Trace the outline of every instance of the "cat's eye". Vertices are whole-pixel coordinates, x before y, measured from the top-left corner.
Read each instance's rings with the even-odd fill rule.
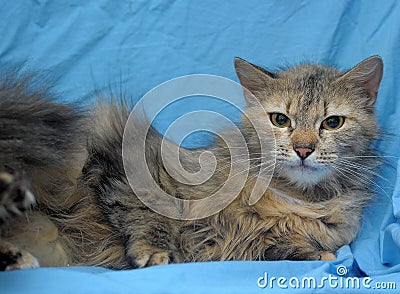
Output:
[[[291,123],[290,119],[285,115],[280,113],[273,113],[271,114],[270,115],[270,119],[272,123],[276,126],[281,128],[290,127]]]
[[[329,117],[323,121],[321,126],[323,129],[330,130],[334,130],[338,129],[344,124],[345,118],[342,116],[332,116],[330,117]]]

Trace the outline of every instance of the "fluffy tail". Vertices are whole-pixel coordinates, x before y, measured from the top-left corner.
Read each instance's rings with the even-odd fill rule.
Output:
[[[38,76],[26,74],[16,70],[11,73],[3,74],[0,78],[0,171],[18,175],[24,178],[40,202],[42,197],[47,197],[51,194],[55,194],[60,188],[59,183],[66,177],[72,181],[78,176],[80,167],[83,163],[85,138],[86,118],[82,111],[70,105],[55,102],[57,97],[51,94],[51,88],[40,80]]]

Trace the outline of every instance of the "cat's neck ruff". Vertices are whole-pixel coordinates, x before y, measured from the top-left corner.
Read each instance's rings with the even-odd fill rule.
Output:
[[[269,190],[272,192],[273,196],[277,201],[281,201],[286,202],[292,204],[298,204],[302,205],[307,204],[307,202],[289,194],[287,191],[282,191],[282,190],[270,187],[268,187],[268,191]]]

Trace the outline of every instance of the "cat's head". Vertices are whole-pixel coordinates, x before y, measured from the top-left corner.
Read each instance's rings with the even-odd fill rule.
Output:
[[[297,186],[305,188],[310,187],[332,177],[348,174],[354,177],[350,170],[353,163],[362,156],[371,155],[370,146],[373,140],[377,138],[377,125],[373,106],[377,98],[377,94],[383,71],[382,59],[378,56],[372,56],[348,71],[344,72],[331,67],[309,64],[297,66],[275,73],[269,72],[242,59],[236,58],[235,63],[236,72],[243,87],[249,91],[259,100],[267,113],[276,137],[276,165],[275,172]]]

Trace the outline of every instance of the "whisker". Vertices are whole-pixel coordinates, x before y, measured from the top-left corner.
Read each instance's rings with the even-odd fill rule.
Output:
[[[361,173],[352,170],[348,168],[333,165],[331,166],[345,177],[350,180],[354,183],[358,183],[355,181],[360,181],[363,183],[373,185],[380,189],[391,202],[392,200],[390,196],[387,192],[386,192],[384,188],[375,182],[368,178],[365,178],[365,175]],[[346,172],[355,177],[356,178],[352,178],[347,174],[344,173]],[[372,190],[374,190],[367,186],[366,188]]]
[[[230,162],[227,164],[221,167],[220,167],[213,172],[215,173],[220,172],[226,168],[231,167],[236,164],[243,163],[241,162],[245,163],[246,161],[250,161],[249,165],[250,164],[251,166],[251,161],[258,160],[267,159],[264,157],[260,157],[256,158],[247,158],[242,160],[238,160]],[[269,160],[265,161],[268,162],[268,161]]]
[[[254,159],[258,159],[256,158],[252,158],[252,155],[264,155],[265,157],[265,153],[253,153],[249,154],[245,153],[246,154],[242,154],[232,155],[234,156],[229,155],[217,158],[217,160],[222,160],[220,161],[227,160],[233,158],[241,157],[245,156],[250,157],[248,158],[252,160]],[[260,158],[259,156],[258,158]]]
[[[393,186],[393,185],[392,181],[389,180],[373,170],[373,169],[364,166],[364,165],[354,162],[349,161],[347,160],[343,160],[346,164],[351,166],[357,169],[361,170],[370,174],[378,177],[383,180],[384,180]]]
[[[240,175],[246,172],[251,172],[253,169],[258,168],[267,162],[263,162],[254,166],[251,166],[247,169],[243,169],[245,170],[240,171],[229,177],[229,179],[231,179]],[[213,193],[219,189],[219,187],[217,187],[210,193]],[[245,188],[249,181],[249,179],[250,178],[246,179]],[[272,166],[274,166],[274,164],[269,165]],[[258,175],[259,174],[255,175],[258,176]]]
[[[385,155],[369,155],[365,156],[349,156],[339,157],[342,158],[351,158],[349,159],[354,158],[391,158],[400,159],[400,157],[399,156]]]

